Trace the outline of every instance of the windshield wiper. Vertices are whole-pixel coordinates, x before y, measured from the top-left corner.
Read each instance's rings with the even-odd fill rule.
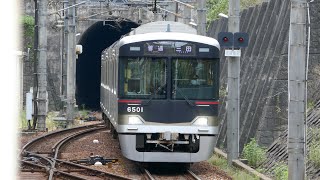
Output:
[[[184,95],[179,88],[176,88],[175,91],[179,93],[186,101],[190,106],[194,106],[194,104],[192,104],[192,102],[187,98],[188,97]]]
[[[144,105],[148,105],[150,102],[157,94],[165,85],[166,87],[166,83],[158,87],[156,91],[151,95],[149,99]]]

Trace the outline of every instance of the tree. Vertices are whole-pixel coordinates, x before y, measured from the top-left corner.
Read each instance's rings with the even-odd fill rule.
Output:
[[[207,17],[207,21],[211,21],[219,18],[218,15],[220,13],[228,14],[229,2],[229,0],[207,0],[207,10],[208,8]],[[258,5],[256,4],[261,4],[262,0],[241,0],[240,5],[241,5],[241,9],[245,9],[251,6]]]

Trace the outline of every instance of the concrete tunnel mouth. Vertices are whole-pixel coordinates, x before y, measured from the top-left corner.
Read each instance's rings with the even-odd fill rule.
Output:
[[[139,26],[138,24],[132,21],[128,20],[107,20],[97,22],[90,26],[83,34],[80,39],[78,43],[83,46],[83,53],[79,55],[76,64],[76,102],[80,109],[84,108],[94,110],[100,110],[100,84],[101,74],[100,70],[101,64],[101,52],[108,47],[118,40],[124,35],[131,31],[131,29]]]

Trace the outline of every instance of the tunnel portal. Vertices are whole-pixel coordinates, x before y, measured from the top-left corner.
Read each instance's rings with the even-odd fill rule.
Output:
[[[83,46],[83,53],[79,55],[76,65],[76,97],[77,103],[80,108],[85,108],[95,110],[99,110],[100,94],[100,82],[101,52],[105,49],[111,45],[116,41],[120,39],[121,36],[130,32],[132,28],[138,27],[138,24],[129,20],[109,20],[107,21],[103,21],[97,22],[88,28],[81,37],[78,43]]]

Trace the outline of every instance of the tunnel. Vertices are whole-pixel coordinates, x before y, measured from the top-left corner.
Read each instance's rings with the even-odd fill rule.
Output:
[[[105,49],[111,45],[116,41],[120,39],[120,37],[130,32],[132,28],[138,27],[138,24],[129,20],[122,20],[120,21],[116,19],[112,20],[100,21],[95,23],[88,28],[83,34],[80,39],[78,43],[83,46],[83,53],[79,55],[76,65],[76,102],[80,109],[84,108],[94,110],[99,110],[100,94],[100,80],[101,52]]]

